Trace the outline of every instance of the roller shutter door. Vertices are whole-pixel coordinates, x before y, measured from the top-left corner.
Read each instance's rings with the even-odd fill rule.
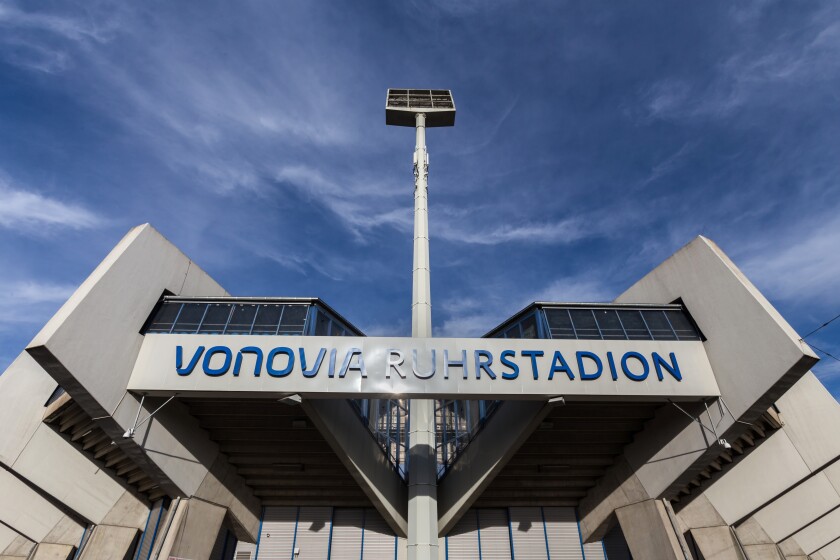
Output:
[[[584,544],[584,550],[585,560],[606,560],[603,543],[600,541],[592,543]]]
[[[299,555],[295,560],[323,560],[327,558],[330,541],[330,532],[332,512],[332,507],[300,507],[297,526],[297,534],[294,547],[300,550]]]
[[[583,560],[583,555],[575,510],[571,507],[544,507],[543,512],[548,543],[548,547],[551,560]]]
[[[256,548],[255,544],[240,541],[236,543],[236,548],[234,554],[234,560],[253,560],[255,556]]]
[[[509,509],[512,533],[514,556],[517,560],[547,560],[546,538],[540,507],[511,507]]]
[[[506,509],[478,509],[479,529],[479,536],[482,560],[511,560],[510,535],[508,520],[508,513]]]
[[[365,517],[363,547],[363,560],[394,560],[396,549],[396,537],[394,533],[381,516],[376,510],[372,508],[365,509]]]
[[[258,554],[260,560],[291,560],[298,511],[298,507],[265,507],[259,543]]]
[[[471,509],[466,512],[446,537],[446,558],[449,560],[471,560],[480,558],[478,549],[479,545],[478,539],[476,510]]]
[[[330,560],[357,560],[361,559],[362,545],[363,510],[359,508],[336,508],[333,515],[332,528],[332,539],[330,549]]]
[[[397,537],[397,549],[396,560],[407,560],[407,540],[401,537]]]

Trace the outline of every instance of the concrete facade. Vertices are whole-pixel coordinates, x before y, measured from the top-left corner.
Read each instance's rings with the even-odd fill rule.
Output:
[[[293,409],[275,401],[250,404],[221,397],[150,397],[127,391],[129,378],[144,341],[143,328],[164,295],[225,298],[228,292],[147,224],[131,230],[0,378],[0,558],[159,559],[175,558],[231,560],[235,551],[268,560],[276,557],[340,557],[345,549],[369,558],[403,558],[409,532],[408,487],[382,446],[346,401],[306,399]],[[481,550],[486,557],[573,558],[577,560],[683,560],[840,559],[840,406],[809,370],[818,358],[719,248],[703,237],[697,238],[622,294],[617,304],[683,304],[705,338],[703,345],[722,397],[673,405],[662,399],[572,403],[517,399],[504,402],[472,437],[436,484],[440,556],[455,560]],[[321,487],[278,494],[266,481],[281,478]],[[550,479],[564,486],[549,499],[540,495]],[[480,499],[493,490],[492,504]]]

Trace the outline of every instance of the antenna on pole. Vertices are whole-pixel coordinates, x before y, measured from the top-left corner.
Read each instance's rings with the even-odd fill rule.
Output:
[[[414,251],[412,305],[412,336],[420,338],[432,337],[429,254],[428,211],[428,177],[429,159],[426,147],[426,127],[454,126],[455,108],[450,90],[389,89],[386,102],[386,125],[403,126],[415,126],[416,142],[413,158],[413,168],[415,181],[414,196]],[[409,401],[408,498],[408,560],[438,560],[437,470],[435,438],[435,419],[434,400],[414,400]]]

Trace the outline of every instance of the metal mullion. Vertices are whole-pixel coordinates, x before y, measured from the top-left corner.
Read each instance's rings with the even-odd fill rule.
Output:
[[[175,327],[185,304],[181,303],[177,314],[176,315],[175,320],[174,318],[171,328],[170,326],[169,334],[171,334]]]
[[[602,341],[603,339],[604,341],[604,336],[599,324],[597,318],[594,313],[594,310],[590,309],[590,314],[591,312],[597,330]]]
[[[209,308],[210,303],[206,303],[208,304],[205,304],[205,309],[201,319],[200,320],[198,324],[194,333],[195,334],[197,334],[202,326],[208,310]]]
[[[674,335],[676,340],[680,340],[680,338],[669,319],[666,312],[663,309],[662,313],[665,318],[668,325]]]
[[[261,306],[260,304],[256,304],[256,308],[248,334],[251,335],[253,334],[253,330],[257,316],[259,312]]]
[[[231,319],[236,305],[231,303],[229,313],[222,330],[222,334],[225,334]]]
[[[279,335],[279,330],[282,323],[282,319],[285,312],[287,306],[283,304],[280,315],[278,319],[277,326],[275,331],[275,335]]]
[[[570,314],[570,313],[569,309],[564,309],[566,312],[569,318],[573,333],[575,339],[579,339],[575,325],[575,324]]]
[[[622,321],[620,314],[617,310],[614,310],[614,314],[615,313],[625,337],[626,340],[630,340]]]
[[[313,313],[315,306],[312,305],[308,306],[306,315],[304,319],[303,334],[306,335],[312,335],[308,332],[310,324],[310,317]]]
[[[656,340],[656,339],[653,334],[649,327],[645,318],[641,310],[638,311],[640,317],[641,317],[647,331],[651,338],[651,340]]]
[[[538,308],[535,313],[537,318],[537,327],[538,337],[542,339],[551,339],[552,337],[550,332],[550,328],[548,328],[547,319],[543,308]]]

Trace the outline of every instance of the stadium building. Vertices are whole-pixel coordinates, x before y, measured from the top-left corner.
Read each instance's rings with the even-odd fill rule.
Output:
[[[548,560],[839,560],[840,550],[840,406],[809,370],[819,359],[721,249],[705,237],[697,237],[609,303],[535,302],[480,338],[431,338],[425,193],[425,126],[452,125],[455,107],[442,89],[413,97],[414,90],[390,90],[388,107],[418,103],[430,116],[388,114],[389,124],[417,125],[413,337],[367,337],[338,311],[316,297],[234,297],[147,223],[130,230],[0,377],[0,559],[65,560],[491,559]]]

